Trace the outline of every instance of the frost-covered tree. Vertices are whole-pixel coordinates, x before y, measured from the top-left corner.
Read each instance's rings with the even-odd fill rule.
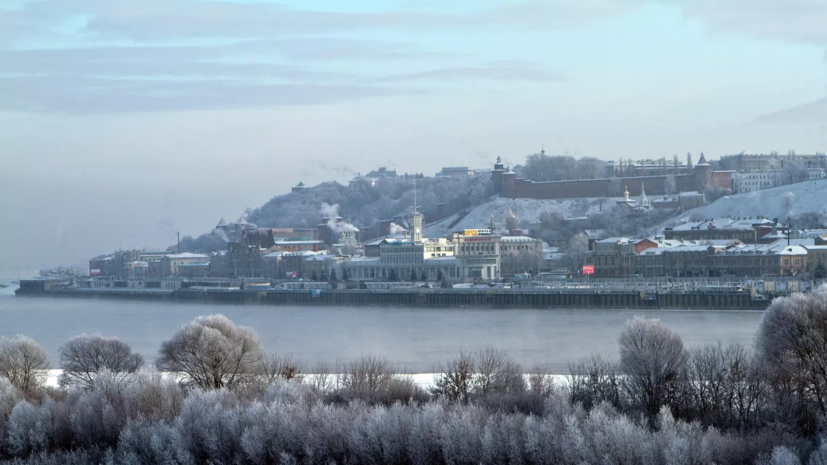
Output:
[[[588,237],[584,234],[580,233],[571,237],[566,244],[565,251],[567,260],[572,270],[579,271],[584,263],[585,255],[588,251]]]
[[[9,380],[11,384],[21,390],[25,395],[30,395],[42,385],[45,379],[48,362],[46,352],[35,340],[23,335],[19,335],[12,339],[0,338],[0,376]]]
[[[486,347],[476,352],[474,390],[478,395],[483,396],[492,393],[511,393],[522,392],[526,389],[521,366],[506,353],[493,347]]]
[[[379,391],[387,387],[396,374],[393,365],[386,359],[369,356],[364,356],[347,364],[343,379],[343,387],[352,396],[365,399],[371,399],[375,397]]]
[[[104,337],[100,335],[88,335],[84,334],[73,338],[60,348],[60,365],[63,371],[58,381],[62,386],[79,385],[89,387],[93,380],[93,375],[105,370],[117,376],[133,373],[140,369],[144,362],[143,357],[139,354],[133,353],[129,345],[115,337]]]
[[[655,418],[662,406],[676,404],[679,394],[681,377],[686,359],[686,354],[681,338],[658,320],[638,317],[628,322],[619,339],[620,351],[620,368],[628,380],[627,387],[631,401],[643,413],[651,419]]]
[[[612,360],[596,353],[573,362],[569,366],[569,373],[567,386],[571,401],[582,404],[585,408],[589,409],[602,403],[607,403],[618,409],[626,406],[623,379],[619,364],[616,360]]]
[[[491,394],[516,394],[525,392],[526,386],[521,367],[506,353],[491,347],[485,347],[473,353],[462,352],[448,362],[446,366],[439,369],[443,372],[436,376],[433,393],[451,400],[467,403],[471,399],[483,398]]]
[[[259,371],[266,381],[271,384],[279,380],[300,380],[303,378],[301,365],[289,355],[280,356],[275,354],[264,354],[261,358],[259,367]]]
[[[263,355],[257,335],[252,329],[236,325],[224,315],[214,315],[198,317],[189,324],[183,327],[169,340],[162,343],[156,365],[159,370],[181,374],[186,382],[207,389],[231,388],[255,375]]]
[[[808,295],[799,293],[774,300],[765,313],[759,328],[756,345],[762,361],[769,370],[773,383],[779,386],[788,386],[795,403],[792,407],[805,423],[811,423],[807,418],[811,412],[823,419],[827,416],[827,286],[822,286]]]
[[[438,395],[443,396],[454,402],[468,403],[474,386],[474,378],[476,374],[475,362],[473,354],[466,352],[461,352],[456,356],[448,361],[446,366],[439,368],[440,374],[435,376],[433,392]]]

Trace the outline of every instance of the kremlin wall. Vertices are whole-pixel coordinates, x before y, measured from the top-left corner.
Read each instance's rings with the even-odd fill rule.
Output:
[[[620,197],[626,189],[633,197],[642,193],[638,188],[644,189],[648,195],[663,195],[684,192],[704,192],[707,188],[715,186],[725,190],[732,190],[732,171],[713,171],[703,156],[690,174],[663,175],[558,181],[536,182],[517,177],[516,173],[505,167],[498,158],[491,175],[491,179],[495,193],[507,198],[554,199],[589,198]],[[666,192],[669,175],[674,177],[674,192]]]

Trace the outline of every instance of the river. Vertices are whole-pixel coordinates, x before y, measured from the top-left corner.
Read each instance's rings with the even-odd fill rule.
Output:
[[[564,310],[461,308],[336,307],[214,305],[197,303],[180,303],[85,299],[14,297],[12,287],[0,290],[0,336],[28,335],[44,346],[54,367],[58,366],[58,348],[70,337],[83,333],[117,336],[150,361],[154,360],[161,342],[196,316],[220,312],[239,324],[255,328],[266,351],[292,355],[310,367],[318,361],[350,360],[361,355],[375,355],[388,358],[406,373],[428,373],[438,371],[438,366],[461,350],[473,350],[490,345],[506,351],[526,367],[539,363],[548,364],[555,373],[566,374],[568,362],[593,352],[617,355],[617,340],[625,322],[637,315],[658,318],[680,335],[688,348],[709,342],[738,342],[751,347],[762,312],[609,310]]]

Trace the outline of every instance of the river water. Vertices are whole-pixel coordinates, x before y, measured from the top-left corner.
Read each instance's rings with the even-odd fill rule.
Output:
[[[83,333],[117,336],[150,361],[155,359],[160,343],[196,316],[221,313],[239,324],[255,328],[266,351],[292,355],[311,368],[318,361],[350,360],[361,355],[385,356],[406,373],[429,373],[439,371],[438,366],[462,350],[473,350],[489,345],[506,351],[526,367],[539,363],[549,365],[555,373],[566,374],[569,361],[596,352],[617,356],[617,340],[625,322],[637,315],[658,318],[680,335],[688,347],[710,342],[739,342],[751,348],[762,312],[601,310],[578,309],[567,310],[529,309],[357,307],[254,306],[83,299],[14,297],[12,287],[0,290],[0,336],[29,335],[47,349],[53,367],[58,366],[58,348],[70,337]]]

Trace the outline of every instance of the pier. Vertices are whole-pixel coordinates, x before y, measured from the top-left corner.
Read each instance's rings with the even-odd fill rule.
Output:
[[[40,288],[22,288],[16,293],[21,296],[48,296],[74,298],[98,298],[238,304],[281,305],[449,307],[534,308],[593,308],[622,309],[765,310],[771,300],[753,298],[749,292],[659,292],[611,291],[588,289],[443,289],[435,288],[352,290],[307,290],[247,289],[212,287],[192,287],[172,290],[120,289],[91,289],[64,287],[47,290]]]

